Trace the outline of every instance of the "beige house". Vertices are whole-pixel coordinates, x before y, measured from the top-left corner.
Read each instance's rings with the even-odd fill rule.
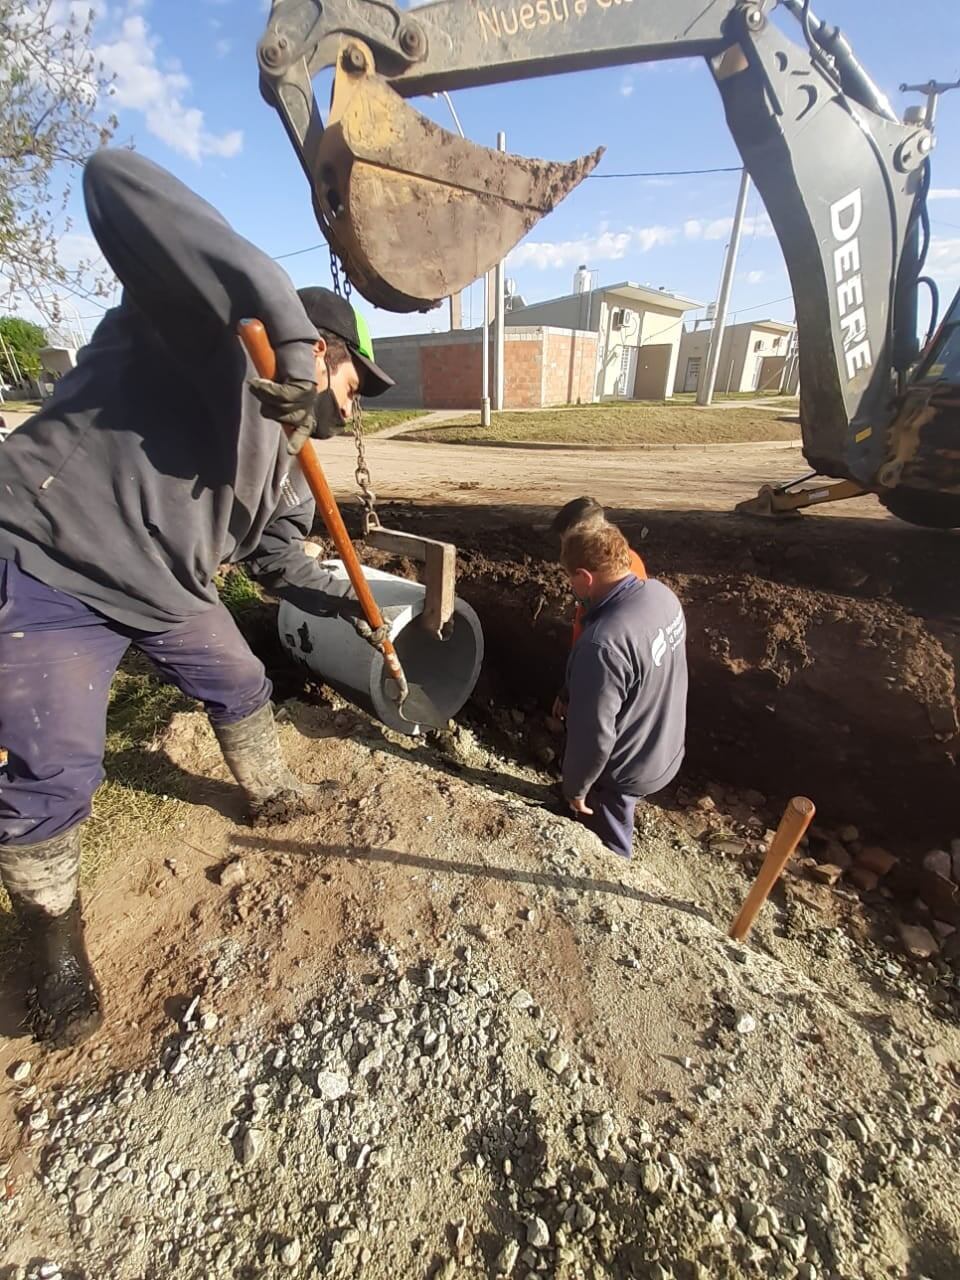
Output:
[[[506,315],[506,325],[534,325],[597,334],[597,348],[593,400],[624,399],[666,399],[674,393],[685,313],[701,308],[702,303],[658,289],[629,282],[603,287],[589,288],[590,275],[581,267],[575,277],[575,292],[562,297],[512,309]]]
[[[772,320],[731,324],[725,327],[715,385],[716,392],[746,392],[771,393],[796,391],[795,325]],[[674,388],[675,392],[695,392],[705,365],[712,327],[695,327],[683,333],[680,345]]]

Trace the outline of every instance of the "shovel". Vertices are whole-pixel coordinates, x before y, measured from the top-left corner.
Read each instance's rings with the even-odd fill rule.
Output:
[[[307,441],[296,458],[314,498],[329,535],[344,566],[366,621],[374,632],[384,624],[383,616],[370,588],[329,484],[314,450]],[[276,358],[262,322],[255,319],[243,319],[238,326],[238,334],[260,377],[273,380],[276,373]],[[388,672],[398,691],[397,704],[400,717],[410,723],[416,723],[403,714],[409,691],[407,680],[392,641],[387,637],[378,647]]]

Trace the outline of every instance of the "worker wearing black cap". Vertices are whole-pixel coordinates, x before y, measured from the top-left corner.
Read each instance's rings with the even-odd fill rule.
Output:
[[[0,744],[8,753],[0,772],[0,875],[28,937],[33,1026],[37,1036],[59,1046],[78,1043],[101,1022],[101,997],[85,949],[77,888],[81,829],[102,774],[106,708],[113,674],[130,644],[150,657],[167,680],[202,702],[253,816],[317,808],[320,792],[298,780],[283,762],[273,717],[270,682],[217,596],[214,578],[221,563],[243,563],[257,581],[308,611],[363,623],[343,587],[302,551],[314,517],[314,502],[292,455],[311,436],[326,438],[343,428],[357,396],[382,394],[393,382],[376,364],[365,324],[346,301],[323,288],[297,292],[280,266],[235,233],[217,212],[165,171],[133,152],[104,150],[89,160],[83,180],[90,229],[124,288],[121,304],[108,312],[51,400],[0,448]],[[235,334],[240,319],[261,319],[277,355],[276,382],[257,379]],[[293,428],[289,441],[276,422]]]

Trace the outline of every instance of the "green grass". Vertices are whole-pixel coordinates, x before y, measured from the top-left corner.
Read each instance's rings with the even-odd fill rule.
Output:
[[[389,427],[424,416],[429,411],[420,409],[396,410],[369,410],[364,407],[363,416],[363,428],[365,434],[375,435]]]
[[[434,428],[425,428],[406,435],[402,439],[454,444],[542,443],[604,445],[732,443],[755,441],[793,440],[800,437],[800,425],[789,400],[782,412],[747,408],[699,408],[689,403],[659,402],[615,402],[571,408],[493,414],[490,428],[481,428],[476,418],[466,418]]]
[[[39,401],[11,400],[6,400],[0,406],[0,417],[6,411],[28,413],[32,414],[38,411],[41,406]]]
[[[230,566],[223,569],[215,578],[215,584],[222,602],[235,618],[240,617],[246,610],[263,602],[263,595],[258,585],[252,581],[242,566]]]

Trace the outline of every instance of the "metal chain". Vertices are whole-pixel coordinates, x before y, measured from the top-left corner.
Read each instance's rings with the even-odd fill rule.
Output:
[[[364,533],[381,527],[376,510],[377,495],[372,486],[372,479],[366,459],[361,399],[359,395],[354,399],[353,408],[352,423],[357,452],[357,464],[355,472],[355,478],[360,490],[361,501],[364,508],[363,523]]]
[[[355,472],[355,479],[360,490],[361,501],[364,509],[363,520],[363,528],[364,534],[381,526],[376,510],[376,494],[372,486],[372,479],[366,459],[361,399],[358,394],[353,400],[352,427],[356,445],[357,461]],[[340,267],[335,251],[331,247],[330,254],[330,267],[334,293],[348,301],[352,293],[351,283],[345,271],[341,284]]]

